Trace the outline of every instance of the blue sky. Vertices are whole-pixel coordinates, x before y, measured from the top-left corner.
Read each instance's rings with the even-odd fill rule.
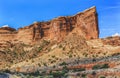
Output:
[[[29,25],[31,24],[35,21],[44,21],[52,19],[59,16],[64,16],[73,15],[84,10],[93,6],[96,6],[97,8],[98,15],[99,19],[100,37],[102,37],[111,36],[111,35],[116,33],[120,33],[120,0],[0,0],[0,26],[7,25],[8,25],[17,29],[17,28]]]

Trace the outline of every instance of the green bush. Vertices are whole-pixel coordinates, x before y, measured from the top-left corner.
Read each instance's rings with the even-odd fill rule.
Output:
[[[56,61],[57,60],[52,60],[51,63],[55,63]]]
[[[50,42],[46,40],[43,40],[43,44],[48,45]]]
[[[109,68],[109,65],[107,64],[104,64],[100,65],[95,65],[91,68],[94,69],[100,69]]]
[[[70,53],[69,58],[72,58],[72,54],[71,55]]]
[[[7,69],[2,72],[9,73],[10,73],[10,70]]]
[[[44,48],[42,47],[40,47],[39,46],[38,51],[40,51]]]
[[[72,70],[75,72],[80,71],[85,71],[85,68],[78,68],[80,69],[76,69]]]
[[[52,58],[55,58],[55,55],[53,55]]]
[[[63,70],[62,71],[66,73],[69,71],[68,67],[67,66],[63,66]]]
[[[104,76],[100,76],[100,78],[107,78]]]
[[[109,68],[109,65],[107,64],[103,64],[102,68]]]
[[[86,77],[86,74],[82,74],[81,77],[84,78]]]
[[[67,65],[67,63],[66,62],[62,62],[60,65],[60,66]]]
[[[59,48],[62,48],[62,45],[60,43]]]
[[[45,63],[42,64],[45,66],[47,66],[47,64]]]
[[[55,72],[51,72],[50,75],[51,75],[55,78],[57,77],[61,77],[65,75],[65,72],[61,71],[57,71]]]

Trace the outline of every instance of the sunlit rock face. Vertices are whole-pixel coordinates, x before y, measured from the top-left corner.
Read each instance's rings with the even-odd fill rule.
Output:
[[[26,26],[17,30],[14,29],[9,27],[1,27],[0,30],[0,41],[8,41],[19,42],[23,42],[27,44],[36,42],[42,39],[53,40],[60,42],[61,41],[72,31],[75,29],[76,29],[81,32],[78,34],[82,35],[87,39],[95,39],[99,37],[99,34],[98,21],[96,9],[95,7],[92,7],[88,9],[73,16],[59,17],[54,19],[50,21],[44,22],[36,22],[30,25],[31,26]]]

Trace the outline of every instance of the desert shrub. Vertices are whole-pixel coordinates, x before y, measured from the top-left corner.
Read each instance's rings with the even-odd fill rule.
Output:
[[[34,71],[36,72],[31,73],[31,75],[37,76],[41,73],[38,71]]]
[[[107,78],[105,76],[101,76],[98,78]]]
[[[60,78],[65,75],[65,72],[63,71],[58,71],[54,72],[51,72],[50,75],[51,75],[55,78],[60,77]]]
[[[44,48],[42,46],[38,48],[38,51],[40,51]]]
[[[38,63],[38,66],[41,67],[41,65],[42,64]]]
[[[80,73],[77,73],[77,76],[80,76]]]
[[[94,69],[100,69],[102,67],[99,65],[95,65],[91,68]]]
[[[86,58],[88,55],[87,53],[83,53],[83,54]]]
[[[66,78],[67,77],[66,73],[68,72],[68,68],[65,66],[64,66],[62,71],[51,72],[50,75],[51,75],[55,78]]]
[[[102,53],[105,55],[106,55],[106,53]]]
[[[43,44],[48,45],[50,42],[46,40],[43,40]]]
[[[92,55],[92,57],[95,57],[95,55]]]
[[[13,60],[10,60],[10,63],[13,63]]]
[[[63,47],[63,50],[65,50],[65,47]]]
[[[25,61],[28,62],[28,60]]]
[[[72,70],[75,72],[80,71],[85,71],[85,68],[80,68]]]
[[[7,69],[2,72],[9,73],[10,73],[10,70]]]
[[[55,66],[54,64],[53,68],[57,67]]]
[[[50,61],[53,59],[48,59]]]
[[[87,55],[89,54],[85,54],[85,57],[89,56]]]
[[[63,70],[64,72],[69,70],[67,66],[63,66]]]
[[[62,48],[62,45],[60,43],[59,48]]]
[[[52,60],[51,63],[55,63],[56,61],[57,60]]]
[[[46,72],[47,71],[42,71],[41,74],[45,74]]]
[[[100,65],[95,65],[91,68],[94,69],[100,69],[109,68],[109,65],[107,64],[104,64]]]
[[[57,60],[60,59],[56,57],[55,59]]]
[[[63,66],[62,71],[62,72],[67,73],[69,72],[69,70],[67,66]]]
[[[34,63],[35,62],[32,58],[32,63]]]
[[[102,68],[109,68],[109,65],[107,64],[103,64]]]
[[[120,55],[120,52],[116,53],[115,53],[111,56],[115,56]]]
[[[96,75],[96,71],[95,73],[93,70],[92,75]]]
[[[62,62],[60,65],[60,66],[67,65],[67,63],[66,62]]]
[[[53,55],[52,58],[55,58],[55,55]]]
[[[71,55],[70,53],[69,58],[72,58],[72,54]]]
[[[86,77],[86,74],[82,74],[81,77],[84,78]]]
[[[94,58],[91,60],[94,62],[96,62],[96,59]]]
[[[26,43],[21,43],[21,45],[25,47],[30,46],[26,44],[24,44]]]
[[[76,55],[73,56],[76,57]]]
[[[45,63],[42,64],[45,66],[47,66],[47,64]]]

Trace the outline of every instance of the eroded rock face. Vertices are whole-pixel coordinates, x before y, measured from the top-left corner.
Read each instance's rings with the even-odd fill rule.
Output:
[[[67,35],[76,28],[77,30],[82,31],[78,34],[82,35],[81,34],[87,39],[94,39],[99,37],[99,32],[97,18],[96,8],[94,7],[91,8],[86,10],[73,16],[69,17],[59,17],[47,22],[37,22],[29,26],[27,26],[23,28],[18,29],[17,31],[11,28],[6,28],[8,29],[2,28],[0,30],[0,35],[1,39],[0,40],[6,39],[7,38],[6,42],[7,41],[11,40],[14,41],[18,41],[18,42],[20,41],[26,43],[30,43],[35,42],[42,39],[55,40],[59,42],[63,40],[65,37]],[[8,33],[4,33],[3,35],[2,31],[7,32],[8,32],[9,29],[11,31]]]
[[[68,35],[68,34],[72,29],[71,30],[72,26],[69,19],[65,17],[60,17],[58,18],[57,18],[51,21],[50,30],[51,35],[50,33],[50,39],[56,40],[60,41],[64,39],[63,38],[67,35]]]
[[[94,39],[99,37],[99,34],[98,23],[97,19],[98,21],[97,16],[97,15],[95,7],[94,7],[92,8],[91,8],[87,10],[86,10],[83,12],[76,15],[77,23],[76,21],[76,26],[80,28],[83,32],[85,35],[86,39]]]

